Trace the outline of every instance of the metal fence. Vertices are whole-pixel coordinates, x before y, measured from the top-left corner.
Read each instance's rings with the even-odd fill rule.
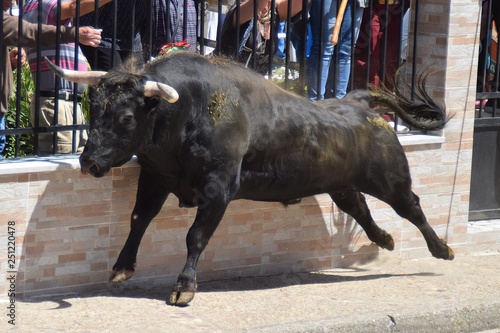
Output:
[[[227,12],[233,6],[240,7],[244,2],[240,0],[152,0],[112,1],[99,8],[99,0],[95,0],[91,12],[83,17],[83,2],[69,0],[75,4],[71,24],[77,30],[86,24],[101,28],[106,24],[107,30],[102,32],[112,40],[107,51],[111,52],[109,68],[117,66],[116,60],[133,54],[138,55],[139,63],[144,63],[159,54],[158,42],[160,29],[164,32],[162,37],[166,43],[177,42],[195,33],[195,52],[210,56],[221,47],[222,29]],[[15,158],[27,156],[40,156],[41,136],[50,135],[52,144],[49,155],[58,155],[61,134],[70,131],[72,139],[70,154],[78,153],[77,139],[78,131],[87,130],[89,125],[76,120],[79,104],[88,119],[88,110],[85,94],[70,94],[69,98],[73,105],[73,122],[63,124],[59,113],[55,112],[50,124],[41,125],[42,113],[41,99],[46,97],[40,83],[40,68],[43,69],[42,24],[46,10],[55,3],[57,16],[53,18],[57,29],[70,21],[60,19],[64,4],[58,1],[39,0],[38,4],[37,37],[36,45],[30,52],[32,68],[37,68],[30,76],[28,65],[22,66],[20,57],[13,65],[24,70],[14,70],[14,92],[10,99],[9,110],[5,117],[7,129],[0,129],[0,135],[7,135],[7,146],[3,153],[5,158]],[[405,63],[407,46],[411,43],[414,54],[418,49],[417,42],[418,26],[409,26],[418,20],[418,0],[410,6],[410,0],[371,0],[364,10],[358,38],[353,30],[349,51],[351,61],[347,89],[364,88],[373,81],[372,68],[380,66],[376,76],[377,84],[391,85],[394,78],[394,70],[388,71],[388,59],[396,59],[396,68]],[[322,6],[329,1],[340,7],[342,1],[318,0],[288,0],[288,6],[287,19],[280,25],[269,24],[269,36],[277,36],[278,43],[269,49],[268,56],[270,60],[265,75],[283,85],[287,89],[293,89],[300,94],[305,94],[313,88],[306,85],[308,57],[316,46],[321,53],[327,45],[323,39],[311,47],[312,28],[326,24],[321,20],[315,23],[310,15],[313,4]],[[7,46],[4,37],[0,43],[0,56],[5,59],[12,48],[27,49],[26,38],[22,38],[26,15],[22,9],[26,7],[26,1],[20,0],[16,10],[5,11],[4,15],[19,15],[18,42]],[[342,58],[341,47],[336,46],[332,56],[328,84],[325,90],[325,98],[332,98],[336,89],[339,64]],[[99,48],[86,53],[89,66],[93,69],[99,69]],[[55,108],[61,103],[61,84],[56,80],[53,87]],[[373,19],[377,15],[380,36],[376,50],[374,44]],[[235,46],[240,44],[240,10],[236,10],[236,33]],[[59,54],[64,44],[58,36],[54,42],[56,64],[59,63]],[[352,9],[343,21],[356,21],[359,13]],[[300,1],[300,10],[296,13],[291,13],[292,1]],[[253,15],[255,22],[263,22],[255,5]],[[256,24],[251,33],[254,40],[260,32]],[[195,29],[193,33],[192,11],[194,5],[195,11]],[[274,22],[278,14],[271,10],[270,22]],[[247,64],[251,69],[258,65],[253,59]],[[485,92],[477,98],[490,98],[490,92]],[[249,52],[256,58],[257,47],[253,47]],[[270,7],[274,9],[279,0],[271,0]],[[77,63],[82,54],[75,51],[74,57]],[[415,86],[416,77],[411,76],[410,87]],[[77,34],[74,43],[79,46],[81,37]],[[321,72],[323,64],[318,61],[317,72]],[[71,91],[78,92],[79,86],[72,86]],[[357,0],[349,0],[352,5],[357,6]],[[316,91],[321,91],[319,78]],[[414,31],[408,40],[408,30]],[[414,63],[411,73],[417,73]],[[247,0],[258,4],[261,0]],[[377,58],[371,57],[377,51]],[[3,92],[7,86],[1,86]]]
[[[500,179],[499,175],[500,165],[500,156],[498,152],[500,145],[500,91],[498,91],[500,75],[498,61],[500,55],[498,45],[498,36],[497,27],[500,27],[500,2],[496,0],[487,0],[481,2],[482,6],[480,41],[480,52],[478,62],[477,85],[472,158],[469,217],[469,221],[479,221],[500,218]]]

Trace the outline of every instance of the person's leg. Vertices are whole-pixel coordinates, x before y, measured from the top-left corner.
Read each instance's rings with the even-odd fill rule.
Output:
[[[76,153],[80,155],[83,151],[85,146],[88,139],[88,134],[86,130],[79,130],[81,131],[77,131],[77,142],[76,146],[77,150]],[[80,103],[78,103],[77,114],[77,124],[85,124],[85,120],[82,108]]]
[[[54,109],[55,107],[53,98],[40,97],[40,111],[38,117],[39,124],[36,124],[35,119],[35,115],[36,111],[35,106],[35,96],[33,96],[31,106],[31,121],[34,126],[38,125],[39,129],[40,128],[46,127],[54,125]],[[53,153],[53,133],[38,133],[38,150],[34,153],[40,156],[49,155]]]
[[[353,77],[353,89],[367,89],[368,74],[367,70],[369,53],[369,48],[371,35],[370,31],[371,27],[370,8],[365,8],[362,17],[360,21],[360,25],[358,38],[355,46],[354,61]]]
[[[73,125],[73,108],[74,104],[73,101],[58,100],[58,125],[62,126],[69,125]],[[56,154],[72,154],[74,131],[61,131],[57,133],[57,145]],[[79,134],[75,133],[76,142],[75,145],[76,149],[78,146]]]
[[[167,1],[170,6],[170,30],[168,33],[173,35],[173,39],[169,42],[179,42],[186,40],[190,45],[189,49],[196,52],[196,42],[197,38],[196,31],[196,22],[197,18],[195,1],[190,0],[186,1],[182,0],[179,0],[176,6],[176,2],[171,1]],[[183,17],[185,2],[187,4],[186,15],[187,13],[185,22]],[[184,23],[186,24],[184,27]]]
[[[402,10],[402,6],[399,4],[389,6],[388,18],[383,20],[387,21],[387,30],[384,26],[384,34],[387,34],[386,44],[382,47],[386,47],[385,61],[382,61],[381,65],[385,67],[385,74],[384,83],[387,88],[393,90],[396,78],[396,72],[399,67],[401,60],[400,48],[401,44],[401,24],[403,15]]]
[[[307,59],[310,55],[310,52],[312,44],[312,35],[311,26],[309,22],[307,25],[308,34],[307,32],[306,50],[306,55]]]
[[[334,47],[330,39],[336,19],[337,11],[337,0],[325,0],[323,9],[320,0],[313,0],[311,4],[310,15],[312,42],[309,59],[308,57],[306,84],[308,88],[308,95],[311,100],[319,100],[324,98],[325,90],[325,86],[328,78],[330,61],[332,57]],[[318,73],[318,68],[320,62],[321,64],[321,73]],[[323,16],[322,26],[319,25],[321,16]]]
[[[296,34],[296,32],[292,30],[290,33],[290,41],[293,46],[293,48],[295,52],[295,59],[300,59],[301,51],[300,49],[301,45],[300,36]],[[293,55],[290,55],[291,58],[293,58]]]
[[[281,59],[285,59],[286,55],[285,54],[285,38],[280,38],[280,36],[278,36],[278,39],[277,50],[274,56]],[[278,25],[277,34],[283,34],[285,31],[285,22],[280,22]]]
[[[307,30],[306,40],[303,44],[301,40],[302,36],[301,30],[300,32],[302,21],[298,23],[299,27],[294,27],[291,32],[290,35],[290,40],[295,50],[295,55],[296,59],[300,59],[301,55],[301,49],[302,45],[304,45],[306,50],[306,55],[305,53],[306,58],[308,58],[310,54],[310,50],[312,42],[312,39],[310,22],[307,22],[306,28]]]
[[[354,48],[353,42],[356,43],[359,33],[363,12],[363,8],[358,7],[353,9],[352,3],[349,2],[345,12],[341,32],[341,37],[339,41],[339,48],[338,65],[336,87],[334,97],[340,99],[346,95],[351,72],[351,61]]]
[[[379,86],[380,82],[380,78],[379,75],[381,66],[380,62],[382,61],[381,56],[381,51],[383,34],[381,28],[380,17],[378,13],[378,8],[377,4],[374,4],[373,13],[369,23],[371,31],[371,45],[369,55],[368,72],[369,70],[369,83]]]
[[[57,145],[56,154],[69,154],[73,153],[73,139],[75,139],[74,145],[76,154],[82,153],[87,140],[87,132],[84,130],[79,130],[75,131],[60,131],[57,135]],[[58,105],[58,125],[63,126],[77,124],[83,124],[85,123],[81,106],[78,102],[76,105],[76,120],[74,123],[74,117],[75,113],[74,108],[74,101],[69,101],[59,100]],[[51,104],[44,103],[42,110],[44,114],[51,114],[53,111],[49,109],[55,104],[49,103]]]
[[[354,22],[352,23],[354,35],[354,42],[356,45],[359,35],[360,31],[364,13],[364,8],[360,7],[358,3],[356,1],[355,6],[354,11],[354,17],[353,15]]]

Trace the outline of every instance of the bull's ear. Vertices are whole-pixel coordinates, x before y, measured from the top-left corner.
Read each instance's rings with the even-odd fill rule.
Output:
[[[160,98],[156,97],[152,97],[150,98],[146,98],[145,100],[146,106],[146,110],[149,110],[148,113],[156,112],[156,111],[160,104],[161,100]]]

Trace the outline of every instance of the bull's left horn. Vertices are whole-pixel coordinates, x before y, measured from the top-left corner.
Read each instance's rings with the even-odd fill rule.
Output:
[[[148,97],[152,97],[156,96],[160,97],[164,99],[170,103],[174,103],[178,100],[179,96],[176,90],[170,86],[166,84],[154,81],[146,81],[144,88],[144,95]]]
[[[102,71],[79,71],[64,69],[58,66],[53,63],[45,56],[45,62],[50,68],[54,74],[66,80],[77,83],[82,84],[98,84],[102,76],[103,76],[108,72]]]

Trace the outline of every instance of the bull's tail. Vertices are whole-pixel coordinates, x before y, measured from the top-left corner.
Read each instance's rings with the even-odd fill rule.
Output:
[[[421,75],[418,81],[417,91],[413,95],[413,99],[406,97],[400,89],[396,88],[394,93],[378,88],[373,88],[364,92],[360,91],[353,92],[352,96],[345,96],[351,99],[357,100],[361,102],[368,102],[371,108],[376,111],[380,107],[389,107],[400,118],[407,124],[417,129],[425,131],[429,131],[441,129],[447,124],[448,119],[445,108],[435,103],[425,90],[427,75]]]

